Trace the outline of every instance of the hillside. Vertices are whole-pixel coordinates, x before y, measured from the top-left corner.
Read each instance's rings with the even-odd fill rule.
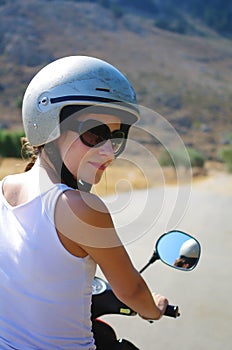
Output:
[[[123,71],[132,82],[137,92],[139,103],[163,115],[177,130],[187,145],[191,145],[200,150],[209,158],[217,158],[217,149],[229,141],[232,128],[232,46],[230,40],[221,36],[215,31],[193,18],[188,19],[201,35],[191,33],[184,35],[163,30],[155,26],[153,19],[141,12],[128,10],[119,15],[110,7],[102,6],[100,2],[51,0],[14,0],[0,3],[0,99],[1,125],[6,127],[21,127],[20,105],[23,93],[27,84],[40,67],[54,59],[62,56],[75,54],[96,56],[108,61]],[[142,121],[149,125],[151,120]]]

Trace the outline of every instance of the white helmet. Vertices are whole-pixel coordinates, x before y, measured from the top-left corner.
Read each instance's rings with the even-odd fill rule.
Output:
[[[64,106],[73,105],[83,105],[92,106],[97,105],[109,107],[127,112],[128,120],[124,122],[130,125],[139,120],[139,112],[135,93],[131,85],[125,76],[113,66],[106,62],[96,58],[85,56],[69,56],[57,60],[47,65],[37,73],[28,86],[24,96],[22,110],[23,123],[26,135],[30,143],[34,146],[38,146],[43,145],[58,138],[60,135],[59,119],[61,110]]]
[[[199,258],[200,250],[200,248],[198,242],[192,238],[190,239],[189,239],[182,244],[180,251],[180,256],[183,256],[189,258]]]

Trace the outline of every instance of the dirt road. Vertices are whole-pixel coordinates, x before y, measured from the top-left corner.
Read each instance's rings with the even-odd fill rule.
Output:
[[[163,317],[163,319],[151,325],[137,317],[108,316],[104,318],[112,323],[115,327],[119,336],[129,339],[136,344],[139,349],[148,350],[158,349],[163,350],[180,350],[185,349],[216,350],[220,349],[231,350],[232,286],[232,177],[226,174],[217,173],[204,181],[194,183],[191,189],[185,186],[180,190],[187,195],[182,194],[182,198],[189,198],[188,202],[184,207],[181,198],[175,201],[174,196],[181,191],[169,186],[164,190],[157,188],[149,190],[149,195],[143,191],[129,195],[121,194],[117,200],[127,200],[130,208],[126,210],[126,216],[117,212],[113,198],[105,199],[114,212],[115,221],[126,233],[128,242],[127,247],[135,264],[139,268],[146,262],[146,258],[150,256],[155,242],[159,235],[171,228],[178,228],[192,234],[200,241],[202,248],[201,260],[197,268],[192,272],[181,272],[170,268],[159,262],[144,273],[144,277],[153,290],[161,292],[169,298],[170,303],[179,305],[181,312],[181,317],[175,320]],[[148,202],[151,196],[154,200],[154,212],[156,203],[162,203],[162,210],[157,221],[153,221],[152,227],[139,238],[137,231],[147,227],[151,217],[151,212],[144,209],[141,213],[142,197]],[[174,217],[170,222],[170,206],[174,212]],[[175,209],[182,206],[183,216]],[[125,224],[130,218],[130,226]],[[136,241],[133,242],[133,234]],[[138,221],[134,218],[138,216]]]

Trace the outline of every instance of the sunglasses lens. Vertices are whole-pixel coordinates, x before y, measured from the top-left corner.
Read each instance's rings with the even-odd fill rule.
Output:
[[[88,129],[87,125],[83,125],[80,131],[80,136],[81,140],[86,146],[91,147],[98,147],[105,143],[106,141],[111,140],[112,147],[115,154],[119,153],[120,149],[124,144],[125,139],[125,135],[123,131],[118,130],[111,132],[108,126],[104,124],[103,124],[92,127]]]
[[[91,128],[87,129],[85,124],[85,131],[82,131],[80,137],[83,143],[89,147],[100,146],[100,144],[101,144],[107,141],[110,137],[110,133],[109,129],[105,124],[101,124]]]
[[[111,142],[114,153],[115,154],[119,153],[119,152],[121,148],[124,144],[125,136],[124,132],[120,131],[116,131],[112,133],[112,137]]]
[[[100,135],[95,133],[90,130],[87,131],[81,135],[81,139],[83,143],[89,147],[93,147],[98,145],[105,141],[105,139]]]

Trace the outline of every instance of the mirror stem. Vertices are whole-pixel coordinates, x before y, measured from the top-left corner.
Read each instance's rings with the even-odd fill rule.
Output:
[[[152,264],[156,261],[160,259],[160,258],[156,251],[154,251],[154,252],[148,263],[139,271],[141,273],[145,270]]]

